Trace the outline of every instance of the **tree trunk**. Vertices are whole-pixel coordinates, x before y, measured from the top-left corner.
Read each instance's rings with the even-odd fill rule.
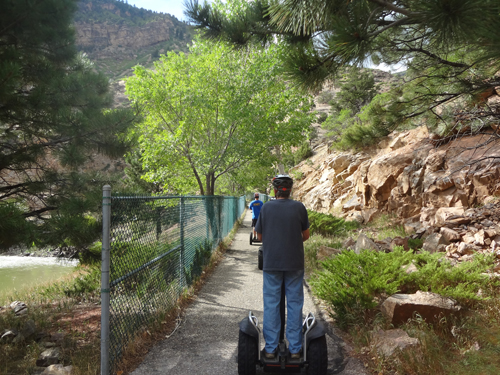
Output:
[[[211,172],[205,176],[206,182],[206,195],[205,202],[206,206],[207,218],[212,236],[212,239],[216,241],[219,239],[220,220],[221,210],[221,197],[214,197],[214,190],[216,178],[215,177],[215,173]]]

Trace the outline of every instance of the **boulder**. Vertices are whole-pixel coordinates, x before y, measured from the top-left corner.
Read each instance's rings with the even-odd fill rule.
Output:
[[[448,242],[452,242],[461,240],[461,237],[459,233],[452,229],[445,227],[441,227],[440,232],[440,233]]]
[[[357,196],[355,196],[352,198],[342,206],[343,211],[357,210],[361,210],[361,202],[359,197]]]
[[[422,223],[426,223],[429,225],[434,225],[436,221],[436,216],[437,208],[431,207],[424,207],[426,208],[422,208],[420,216],[420,222]]]
[[[412,264],[402,266],[402,269],[406,272],[404,273],[411,274],[415,272],[418,272],[418,269],[414,263],[410,263]]]
[[[381,330],[377,331],[372,334],[371,345],[373,345],[376,349],[379,354],[385,357],[389,357],[393,355],[396,351],[402,350],[408,347],[414,347],[419,345],[419,340],[415,338],[411,338],[406,332],[401,329],[392,329],[387,331]]]
[[[372,209],[363,209],[361,210],[361,214],[363,217],[364,222],[365,224],[370,222],[375,216],[378,212],[378,210],[374,208],[370,208]]]
[[[57,364],[60,362],[61,354],[60,349],[57,347],[53,348],[51,348],[47,349],[41,353],[39,358],[36,362],[36,365],[42,367],[47,367],[53,364]]]
[[[412,153],[410,152],[405,147],[389,153],[375,158],[368,169],[367,178],[367,183],[370,187],[372,200],[378,203],[387,201],[391,193],[391,191],[396,185],[396,180],[401,173],[403,172],[404,168],[412,162]]]
[[[322,261],[333,256],[337,255],[341,253],[341,250],[321,245],[317,253],[317,259],[321,261]]]
[[[453,300],[434,293],[418,291],[416,294],[395,294],[386,299],[381,306],[382,313],[388,318],[391,323],[396,325],[404,323],[410,319],[414,318],[415,314],[419,315],[428,322],[436,322],[443,316],[448,316],[461,310],[461,307]]]
[[[440,226],[441,226],[449,219],[458,217],[463,215],[465,211],[464,211],[463,207],[441,207],[436,211],[435,216],[435,225]]]
[[[432,153],[426,158],[425,163],[426,166],[429,171],[434,172],[439,171],[437,170],[443,169],[445,162],[446,151],[445,150],[441,150],[441,151],[434,152]]]
[[[28,311],[27,305],[23,302],[19,301],[15,301],[10,304],[10,308],[13,310],[14,310],[15,315],[18,316],[26,314]]]
[[[390,244],[391,250],[394,250],[395,247],[403,247],[405,251],[409,250],[409,246],[408,239],[407,237],[403,238],[404,237],[397,237],[393,238]]]
[[[46,368],[40,375],[67,375],[71,374],[72,370],[72,366],[66,366],[66,367],[61,364],[53,364]]]
[[[12,342],[17,335],[16,331],[12,330],[4,330],[2,334],[0,336],[0,343],[8,343]]]
[[[484,244],[485,237],[485,233],[483,229],[482,229],[475,233],[474,235],[475,243],[479,245],[484,245],[485,243]]]
[[[433,233],[426,238],[422,247],[424,251],[425,250],[431,253],[434,253],[440,251],[440,245],[444,245],[445,246],[449,244],[449,241],[441,234],[437,233]]]
[[[364,219],[360,211],[351,211],[346,217],[345,215],[345,220],[348,221],[355,221],[361,224],[363,223]]]
[[[458,244],[457,251],[460,255],[468,255],[473,254],[475,253],[475,249],[473,245],[470,244],[465,242],[462,242]]]
[[[346,240],[345,240],[342,246],[345,249],[354,249],[355,245],[356,245],[356,241],[351,237],[350,237]]]
[[[358,254],[363,250],[378,250],[378,247],[376,243],[371,239],[364,234],[360,234],[356,242],[354,249],[355,253]]]

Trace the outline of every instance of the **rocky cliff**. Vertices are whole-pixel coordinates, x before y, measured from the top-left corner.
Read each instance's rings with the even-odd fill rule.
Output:
[[[159,55],[170,50],[179,51],[187,51],[187,45],[192,39],[191,27],[168,14],[158,13],[129,5],[124,2],[112,0],[81,0],[75,18],[76,43],[78,48],[87,54],[90,59],[96,64],[97,68],[113,79],[132,75],[131,67],[138,64],[148,67],[152,66],[152,62],[159,58]]]
[[[500,138],[496,128],[486,129],[480,134],[473,135],[459,134],[450,139],[440,139],[429,133],[425,126],[417,129],[400,133],[393,133],[379,143],[377,147],[357,153],[329,151],[326,144],[316,147],[314,156],[298,165],[293,173],[304,177],[297,183],[294,194],[296,198],[302,201],[308,208],[327,213],[331,213],[362,222],[368,222],[376,214],[382,212],[393,213],[418,229],[419,223],[425,213],[443,207],[461,207],[466,208],[483,203],[491,196],[500,195]]]
[[[91,51],[92,58],[97,59],[107,57],[118,52],[132,57],[138,50],[152,46],[170,40],[176,32],[176,28],[171,19],[164,18],[139,26],[133,26],[116,24],[100,23],[89,23],[79,22],[75,23],[77,41],[77,45],[83,49],[87,49]]]

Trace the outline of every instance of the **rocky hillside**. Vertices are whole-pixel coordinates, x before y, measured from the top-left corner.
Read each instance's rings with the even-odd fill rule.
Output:
[[[339,216],[365,224],[381,213],[394,213],[407,233],[419,238],[425,238],[424,248],[430,251],[447,251],[451,257],[462,257],[473,251],[495,251],[500,249],[500,138],[496,124],[478,134],[473,135],[463,132],[447,138],[441,138],[429,133],[426,127],[398,133],[392,133],[376,146],[356,153],[331,151],[327,143],[319,144],[315,149],[315,154],[294,168],[291,173],[302,178],[296,185],[293,195],[310,209]],[[488,99],[489,104],[500,101],[500,97],[495,91]]]
[[[124,2],[112,0],[80,0],[79,9],[75,16],[75,25],[77,46],[81,51],[85,52],[98,68],[113,79],[131,75],[131,67],[139,63],[149,67],[162,54],[170,50],[181,51],[187,51],[187,45],[192,39],[192,30],[187,24],[168,14],[158,13],[129,5]]]

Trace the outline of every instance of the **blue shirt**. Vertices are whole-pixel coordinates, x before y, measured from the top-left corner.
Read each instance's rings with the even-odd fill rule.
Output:
[[[263,203],[262,201],[255,199],[257,200],[253,200],[249,205],[249,207],[252,211],[252,219],[258,219]]]

